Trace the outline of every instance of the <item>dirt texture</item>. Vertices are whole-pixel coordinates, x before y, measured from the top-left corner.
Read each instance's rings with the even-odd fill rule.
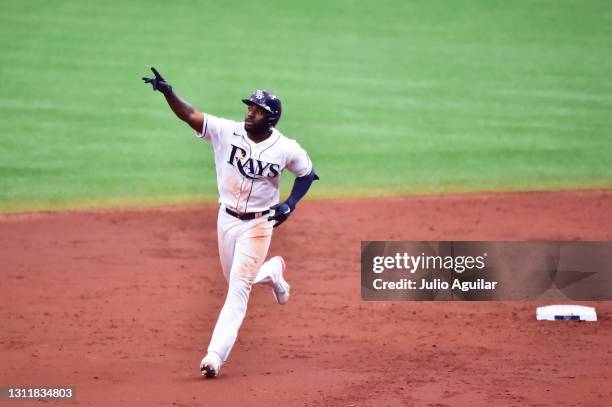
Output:
[[[284,255],[293,295],[287,305],[277,305],[268,287],[256,287],[235,347],[219,378],[206,380],[200,377],[199,366],[227,289],[220,269],[216,239],[217,206],[154,208],[0,215],[0,316],[3,322],[0,334],[0,386],[75,386],[76,400],[49,403],[56,405],[110,406],[470,406],[609,406],[612,399],[612,302],[581,303],[597,307],[599,322],[536,322],[535,307],[548,302],[365,302],[360,299],[360,240],[612,240],[612,190],[587,191],[508,193],[303,202],[289,221],[275,231],[269,256]],[[40,401],[25,401],[14,406],[43,405]]]

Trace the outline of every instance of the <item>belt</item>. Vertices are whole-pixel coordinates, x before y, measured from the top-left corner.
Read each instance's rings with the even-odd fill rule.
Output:
[[[266,210],[261,212],[241,213],[236,212],[226,207],[225,210],[228,214],[241,220],[251,220],[262,216],[267,214],[271,211],[270,210]]]

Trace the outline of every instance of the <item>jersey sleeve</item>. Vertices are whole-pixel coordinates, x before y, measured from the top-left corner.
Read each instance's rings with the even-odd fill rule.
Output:
[[[199,138],[204,140],[213,145],[217,145],[218,144],[222,134],[224,126],[226,126],[226,120],[217,117],[206,113],[204,115],[204,121],[202,130],[199,132],[196,131],[196,136]]]
[[[292,145],[291,147],[292,151],[286,164],[286,168],[297,177],[302,177],[308,174],[312,171],[313,166],[311,161],[308,155],[304,149],[296,142],[292,140]]]

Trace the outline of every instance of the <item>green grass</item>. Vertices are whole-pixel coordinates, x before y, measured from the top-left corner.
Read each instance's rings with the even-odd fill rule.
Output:
[[[239,120],[245,111],[239,100],[256,87],[272,88],[281,96],[286,110],[278,128],[308,150],[322,179],[313,189],[312,196],[327,197],[389,195],[473,191],[612,187],[612,9],[607,1],[406,1],[210,2],[114,1],[102,2],[5,0],[0,15],[0,114],[0,211],[136,204],[207,202],[216,200],[216,181],[210,146],[195,139],[191,130],[172,115],[162,97],[144,86],[139,78],[156,65],[181,95],[203,111]],[[286,193],[292,182],[286,175],[283,189]]]

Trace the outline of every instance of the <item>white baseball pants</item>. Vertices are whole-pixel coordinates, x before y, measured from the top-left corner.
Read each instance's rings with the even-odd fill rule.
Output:
[[[207,352],[216,352],[225,363],[236,340],[238,332],[247,310],[247,306],[251,290],[252,284],[263,284],[272,287],[277,281],[283,266],[277,261],[270,261],[264,262],[271,242],[273,223],[267,220],[268,214],[252,220],[244,221],[236,218],[226,213],[225,208],[222,204],[219,211],[217,227],[219,252],[223,273],[229,285],[227,296],[216,323]]]

